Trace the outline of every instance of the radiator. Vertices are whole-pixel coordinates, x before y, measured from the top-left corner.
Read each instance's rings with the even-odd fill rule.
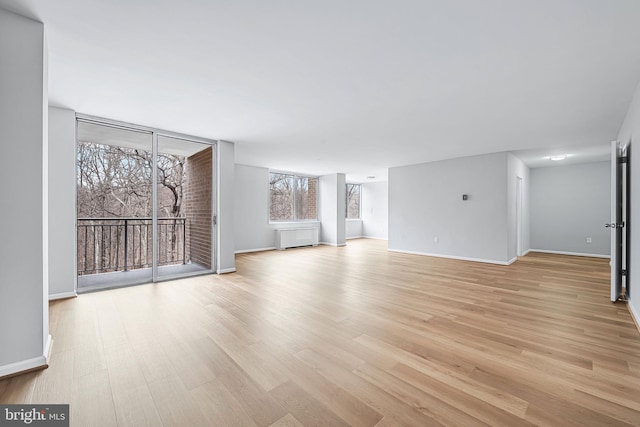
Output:
[[[317,246],[319,241],[319,228],[298,228],[296,229],[276,229],[276,248],[280,250],[293,247],[308,246]]]

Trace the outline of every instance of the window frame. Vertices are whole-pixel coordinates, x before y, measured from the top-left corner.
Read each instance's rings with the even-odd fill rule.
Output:
[[[269,224],[304,223],[315,223],[319,222],[319,177],[312,175],[280,170],[268,169],[267,181],[269,189],[269,197],[267,215]],[[293,219],[271,219],[271,195],[270,178],[271,174],[278,174],[282,175],[293,176],[293,188],[292,192],[293,206]],[[299,219],[297,209],[297,197],[298,179],[300,178],[315,179],[317,183],[316,188],[316,215],[314,219]]]
[[[362,220],[362,183],[345,183],[345,220]],[[349,194],[348,190],[349,186],[359,186],[358,197],[358,216],[354,218],[349,218]]]

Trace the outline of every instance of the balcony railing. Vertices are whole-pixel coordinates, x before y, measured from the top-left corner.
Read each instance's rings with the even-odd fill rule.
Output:
[[[79,218],[77,225],[78,274],[83,275],[122,271],[152,267],[152,235],[153,230],[151,218],[132,218]],[[158,265],[185,264],[189,261],[187,250],[187,218],[158,218],[157,232],[158,238]]]

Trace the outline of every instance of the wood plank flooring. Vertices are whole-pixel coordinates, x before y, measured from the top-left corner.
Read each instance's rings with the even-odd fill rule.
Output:
[[[323,247],[238,255],[236,274],[207,276],[90,294],[51,303],[50,321],[53,344],[49,369],[0,381],[0,403],[70,403],[73,426],[521,426],[640,426],[640,336],[625,306],[608,302],[608,260],[532,253],[508,267],[387,252],[385,241],[353,240],[344,248]]]

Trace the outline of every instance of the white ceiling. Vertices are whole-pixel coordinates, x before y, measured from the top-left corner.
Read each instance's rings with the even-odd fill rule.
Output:
[[[611,161],[611,143],[607,144],[601,144],[593,146],[563,146],[513,151],[513,153],[531,168],[549,167],[605,161]],[[561,157],[559,156],[567,157],[561,160],[553,160],[552,157]]]
[[[387,0],[264,1],[260,0],[0,0],[1,7],[44,21],[49,43],[50,102],[79,112],[208,138],[236,141],[236,161],[241,163],[316,174],[344,172],[350,181],[364,181],[369,174],[384,179],[388,167],[498,151],[607,145],[617,134],[640,76],[640,1],[636,0]]]

